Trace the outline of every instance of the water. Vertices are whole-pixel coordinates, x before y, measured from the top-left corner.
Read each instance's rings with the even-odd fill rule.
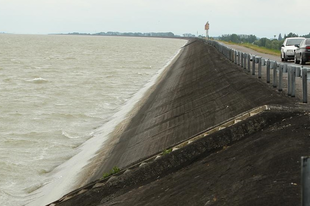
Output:
[[[121,120],[147,88],[155,81],[156,76],[187,41],[176,39],[115,37],[69,36],[27,35],[2,35],[0,37],[0,180],[0,205],[16,206],[25,204],[53,192],[52,187],[60,184],[55,174],[61,172],[70,176],[70,181],[74,181],[76,171],[68,171],[71,166],[76,164],[71,163],[77,155],[91,156],[95,151],[85,147],[85,142],[95,142],[97,148],[101,139],[108,138],[108,134]],[[58,187],[54,198],[68,191],[69,181],[66,186]],[[78,165],[75,170],[79,169]]]

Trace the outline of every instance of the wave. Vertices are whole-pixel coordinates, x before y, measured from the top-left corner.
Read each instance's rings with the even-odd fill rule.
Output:
[[[30,82],[38,84],[47,83],[48,81],[49,80],[39,77],[38,78],[30,79],[32,80],[27,80],[27,82]]]
[[[122,100],[122,104],[114,104],[109,101],[107,102],[102,101],[98,110],[112,111],[111,112],[108,117],[102,117],[99,122],[101,126],[94,128],[94,132],[86,142],[80,144],[73,155],[68,161],[65,161],[50,172],[48,171],[49,183],[39,188],[32,194],[37,197],[33,204],[48,203],[60,197],[74,188],[77,183],[78,178],[84,166],[95,156],[97,151],[104,145],[105,140],[109,139],[109,134],[113,131],[118,124],[128,117],[128,114],[149,88],[154,83],[161,72],[158,72],[157,77],[152,81],[147,82],[143,81],[149,85],[144,84],[143,88],[135,94],[135,92],[129,89],[130,95],[124,95],[121,97],[115,97],[110,95],[106,98],[116,98]],[[71,141],[76,143],[80,143],[79,139],[84,139],[79,137],[75,130],[71,130],[68,127],[59,131],[62,139],[57,139],[57,143]],[[51,118],[58,119],[63,118],[69,120],[66,122],[74,122],[72,121],[78,114],[68,114],[61,110],[60,114],[51,112]],[[105,75],[104,80],[109,84],[115,84],[114,79],[117,73],[114,74],[114,69],[109,74]],[[137,74],[143,76],[149,72],[139,70],[140,74]],[[57,107],[61,107],[62,103],[56,102],[53,104]],[[87,117],[79,116],[85,122],[87,122]],[[116,114],[114,109],[118,110],[125,102],[125,104]],[[97,94],[99,95],[105,95],[105,91]],[[41,170],[43,174],[47,171]],[[94,92],[93,88],[89,92]],[[32,191],[32,187],[29,187],[30,191]],[[91,114],[86,114],[93,116],[92,112]],[[79,127],[81,125],[75,124]],[[129,85],[132,82],[128,82]],[[100,123],[107,122],[104,124]]]
[[[14,147],[21,146],[26,147],[28,145],[33,145],[39,143],[39,141],[34,139],[26,138],[15,138],[13,139],[5,138],[3,142],[6,144],[14,146],[12,145],[16,146]],[[38,133],[31,132],[33,133],[24,134],[12,133],[9,135],[14,136],[26,136],[24,137],[31,136],[38,136]]]
[[[62,131],[62,135],[70,139],[77,139],[81,137],[79,136],[74,136],[65,131]]]

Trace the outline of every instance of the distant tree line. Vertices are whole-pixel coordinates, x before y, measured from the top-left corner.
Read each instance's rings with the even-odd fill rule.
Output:
[[[132,32],[127,32],[123,33],[119,32],[102,32],[93,34],[94,35],[111,36],[139,36],[156,37],[173,37],[175,36],[174,33],[170,32],[154,32],[148,33]]]
[[[241,35],[233,34],[230,34],[226,35],[222,35],[220,38],[220,40],[225,41],[237,43],[252,43],[257,40],[257,37],[254,35]]]
[[[274,39],[262,38],[258,39],[255,35],[238,35],[236,34],[222,35],[219,39],[223,41],[238,43],[248,43],[253,44],[258,46],[263,47],[270,49],[276,50],[280,50],[285,38],[294,37],[298,37],[298,35],[292,32],[287,35],[284,35],[284,39],[280,33],[277,39],[276,38]],[[310,32],[309,34],[301,36],[302,37],[310,38]]]
[[[134,32],[123,32],[125,33],[119,32],[115,32],[109,31],[107,32],[101,32],[92,34],[88,33],[80,33],[78,32],[68,33],[68,35],[88,35],[105,36],[126,36],[147,37],[178,37],[171,32],[152,32],[148,33]]]

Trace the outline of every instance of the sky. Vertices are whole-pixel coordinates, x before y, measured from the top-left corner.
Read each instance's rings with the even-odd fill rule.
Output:
[[[291,32],[301,35],[310,34],[310,20],[307,16],[309,12],[310,4],[310,0],[0,0],[0,32],[22,34],[40,34],[63,33],[77,32],[86,33],[93,33],[113,31],[124,32],[172,32],[177,35],[181,35],[187,33],[202,35],[206,34],[204,27],[207,21],[210,24],[209,35],[215,37],[227,34],[252,34],[258,37],[273,38],[281,33],[282,37]]]

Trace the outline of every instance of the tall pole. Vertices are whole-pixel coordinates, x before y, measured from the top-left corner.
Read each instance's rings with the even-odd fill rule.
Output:
[[[205,25],[206,35],[206,39],[209,39],[209,31],[208,33],[209,29],[209,23],[208,21]]]

